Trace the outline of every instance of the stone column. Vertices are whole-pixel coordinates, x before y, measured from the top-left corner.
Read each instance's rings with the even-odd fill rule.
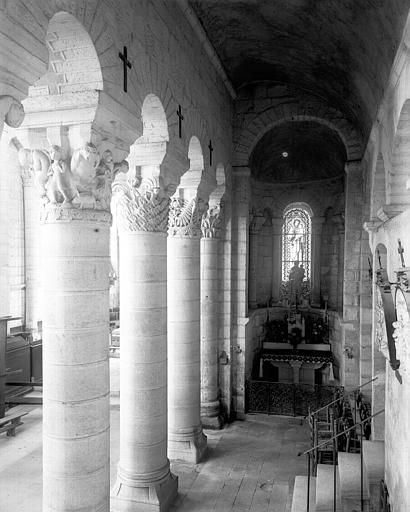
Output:
[[[201,419],[203,427],[217,429],[222,427],[223,421],[220,411],[218,380],[218,321],[219,317],[218,304],[218,248],[221,220],[221,209],[218,205],[209,208],[201,223],[202,236],[201,241],[201,256],[200,260],[201,270],[200,278],[201,298],[200,332],[201,340],[201,351],[200,355],[201,365]]]
[[[167,453],[167,241],[166,235],[169,206],[169,200],[158,180],[149,177],[137,187],[128,181],[115,183],[113,189],[114,194],[113,207],[120,238],[120,270],[121,280],[120,293],[121,347],[120,370],[120,459],[118,464],[117,479],[113,489],[111,505],[112,511],[148,512],[168,510],[176,496],[178,481],[171,473]]]
[[[22,170],[23,193],[24,201],[24,216],[25,242],[24,246],[25,268],[26,275],[25,276],[26,290],[25,294],[26,328],[30,328],[34,338],[41,338],[41,332],[39,332],[39,323],[42,319],[42,309],[41,302],[42,298],[40,282],[41,282],[41,260],[40,229],[39,223],[40,211],[40,206],[37,191],[35,185],[34,170],[27,168]]]
[[[311,251],[312,255],[311,259],[312,263],[311,274],[311,303],[313,307],[320,307],[321,303],[321,254],[321,242],[322,228],[324,220],[324,217],[312,217],[311,221],[312,223],[312,246]]]
[[[233,172],[233,202],[234,206],[233,217],[234,221],[232,247],[232,304],[233,326],[231,347],[239,347],[231,352],[233,372],[233,405],[237,418],[244,418],[245,410],[245,336],[246,326],[249,320],[248,315],[248,262],[249,240],[249,214],[250,192],[250,169],[246,167],[234,167]]]
[[[360,306],[359,302],[361,267],[361,240],[363,219],[362,214],[363,199],[362,194],[362,167],[360,162],[348,162],[345,168],[346,176],[345,195],[346,199],[345,220],[344,274],[343,303],[343,319],[342,346],[345,357],[341,368],[344,379],[342,385],[352,388],[357,387],[360,383],[359,365],[360,359],[359,333],[360,329]],[[347,357],[351,353],[354,357]]]
[[[65,208],[58,204],[46,206],[41,214],[43,279],[43,506],[43,512],[69,512],[79,511],[109,512],[109,472],[110,464],[108,336],[109,332],[108,304],[109,298],[109,231],[111,216],[109,212],[83,209]]]
[[[258,264],[258,256],[259,234],[262,226],[265,221],[265,217],[261,214],[254,213],[250,221],[249,234],[249,283],[248,303],[250,309],[257,309],[257,286]]]
[[[207,444],[206,437],[203,433],[200,417],[200,268],[201,202],[196,194],[189,194],[184,198],[178,197],[179,190],[171,202],[168,236],[168,297],[169,317],[168,324],[169,346],[169,435],[168,455],[172,459],[180,459],[195,463],[201,460],[206,450]]]
[[[281,266],[281,259],[282,237],[283,218],[273,217],[272,220],[272,238],[273,236],[272,245],[272,296],[273,304],[277,304],[280,300],[280,293],[282,281]]]

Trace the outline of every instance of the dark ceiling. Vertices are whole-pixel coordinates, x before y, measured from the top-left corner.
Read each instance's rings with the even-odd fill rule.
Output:
[[[325,126],[316,122],[305,121],[301,122],[287,122],[279,125],[265,134],[256,145],[250,159],[250,165],[252,176],[261,181],[286,183],[299,182],[324,179],[343,175],[346,156],[344,145],[337,133]]]
[[[237,89],[246,84],[262,81],[282,82],[296,86],[320,96],[333,107],[341,111],[366,137],[375,118],[377,107],[384,90],[405,23],[410,4],[410,0],[189,0],[222,62],[226,72]]]

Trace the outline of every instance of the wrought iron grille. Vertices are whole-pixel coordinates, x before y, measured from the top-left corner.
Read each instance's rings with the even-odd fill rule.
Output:
[[[310,410],[315,410],[327,404],[333,400],[337,389],[335,386],[326,386],[306,384],[281,383],[258,380],[248,380],[246,383],[246,406],[247,412],[294,416],[306,416]]]

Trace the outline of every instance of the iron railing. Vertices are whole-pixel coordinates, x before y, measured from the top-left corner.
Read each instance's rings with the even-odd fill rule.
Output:
[[[319,444],[303,452],[299,452],[297,456],[307,455],[308,459],[308,471],[307,494],[306,512],[309,512],[310,508],[310,489],[311,467],[311,455],[313,451],[325,446],[333,442],[333,466],[334,470],[333,493],[333,510],[336,512],[337,501],[336,478],[337,480],[336,465],[336,451],[337,453],[336,441],[340,436],[345,435],[352,430],[360,426],[360,454],[361,476],[361,512],[364,512],[363,475],[363,425],[368,422],[373,418],[385,412],[383,409],[363,420],[359,422]]]

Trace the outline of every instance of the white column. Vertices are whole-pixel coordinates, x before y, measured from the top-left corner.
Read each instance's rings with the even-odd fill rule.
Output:
[[[22,171],[24,202],[24,216],[25,244],[24,248],[25,258],[25,269],[26,273],[25,278],[26,289],[25,298],[26,322],[26,327],[29,328],[35,337],[39,337],[38,325],[42,318],[42,312],[41,301],[42,299],[40,281],[41,281],[41,257],[40,228],[39,224],[40,208],[37,191],[34,181],[34,171],[26,168]]]
[[[108,337],[109,331],[108,305],[109,297],[109,228],[112,216],[108,212],[63,208],[59,205],[51,205],[42,210],[43,314],[43,512],[109,512],[109,458],[110,454]]]
[[[200,257],[201,273],[200,277],[201,293],[200,331],[201,339],[201,417],[202,425],[206,428],[221,428],[223,424],[220,408],[218,382],[218,257],[218,247],[221,218],[220,206],[208,209],[207,213],[202,220],[201,259]]]
[[[315,307],[320,307],[321,303],[321,251],[322,229],[324,217],[314,217],[311,219],[312,225],[312,259],[311,274],[312,272],[311,281],[311,304]]]
[[[201,212],[198,207],[199,199],[195,196],[189,201],[178,198],[174,198],[171,204],[168,244],[168,299],[169,315],[168,324],[169,346],[169,388],[168,392],[169,410],[169,439],[168,454],[171,459],[180,459],[195,463],[201,460],[207,448],[206,437],[203,433],[200,417],[200,233]]]
[[[120,296],[121,345],[120,368],[120,458],[118,465],[117,479],[112,492],[111,511],[148,512],[152,511],[163,512],[169,509],[177,494],[178,480],[171,474],[167,452],[167,244],[166,232],[168,217],[169,201],[158,183],[155,188],[148,178],[145,184],[144,179],[138,189],[128,182],[114,185],[114,213],[120,236],[120,273],[121,277]]]

